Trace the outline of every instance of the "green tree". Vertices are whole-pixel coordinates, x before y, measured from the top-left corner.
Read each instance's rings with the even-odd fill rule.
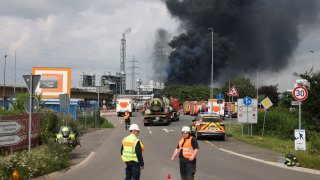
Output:
[[[292,98],[292,93],[290,92],[284,92],[280,94],[280,96],[279,100],[278,105],[287,108],[285,109],[289,109],[291,106],[291,101],[295,101],[293,97]]]
[[[279,84],[275,85],[263,86],[259,87],[259,95],[263,95],[264,96],[263,98],[268,96],[274,105],[277,105],[279,100],[278,85]]]
[[[308,97],[302,104],[303,120],[306,121],[307,128],[312,131],[320,132],[320,115],[319,111],[320,107],[320,93],[319,95],[320,89],[320,71],[313,73],[312,70],[310,72],[306,72],[303,74],[299,74],[297,73],[293,74],[307,80],[310,84],[310,87],[307,87],[309,93]]]
[[[256,96],[256,90],[255,86],[251,83],[249,78],[239,77],[240,78],[232,79],[230,82],[230,88],[233,86],[235,86],[239,94],[239,97],[234,97],[234,101],[236,101],[237,98],[243,98],[246,96],[250,96],[251,98],[255,98]],[[229,82],[226,82],[224,86],[223,86],[221,90],[224,94],[226,98],[228,93],[230,89],[229,88]]]

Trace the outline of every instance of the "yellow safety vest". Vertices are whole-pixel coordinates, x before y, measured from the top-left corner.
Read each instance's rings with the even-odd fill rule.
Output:
[[[122,142],[123,148],[121,159],[125,162],[133,161],[138,162],[138,159],[136,155],[135,149],[136,145],[139,140],[135,135],[131,134],[130,135],[124,138]],[[144,147],[142,143],[140,141],[142,152],[144,149]]]

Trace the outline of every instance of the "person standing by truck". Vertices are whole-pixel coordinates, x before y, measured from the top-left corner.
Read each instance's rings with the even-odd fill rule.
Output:
[[[131,123],[130,120],[130,115],[129,111],[125,111],[124,118],[125,124],[125,128],[127,131]]]
[[[199,148],[197,141],[197,140],[192,137],[190,127],[186,126],[185,125],[182,129],[182,137],[179,142],[172,156],[171,161],[172,162],[179,153],[180,167],[180,171],[181,179],[184,180],[193,180],[196,172],[196,156],[198,152]]]

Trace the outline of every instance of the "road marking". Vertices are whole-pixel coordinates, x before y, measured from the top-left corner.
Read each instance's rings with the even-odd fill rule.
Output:
[[[173,130],[169,130],[165,128],[161,129],[163,130],[167,133],[171,131],[175,131]]]
[[[212,146],[217,147],[216,145],[206,140],[206,142]]]
[[[284,164],[276,162],[267,161],[259,159],[245,155],[231,151],[222,148],[218,148],[218,149],[227,153],[229,153],[238,156],[248,159],[256,161],[262,163],[278,167],[295,171],[305,172],[307,173],[320,175],[320,171],[318,170],[311,169],[300,167],[295,167],[297,166],[291,167],[287,166]]]
[[[150,130],[149,129],[149,133],[152,134],[152,131]]]
[[[66,175],[66,174],[71,172],[72,171],[85,165],[91,160],[94,158],[95,154],[95,152],[91,152],[83,161],[78,164],[62,170],[48,174],[34,178],[34,180],[51,179],[52,179]]]

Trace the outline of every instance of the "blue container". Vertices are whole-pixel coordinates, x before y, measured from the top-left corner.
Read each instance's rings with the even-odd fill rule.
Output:
[[[70,99],[70,105],[69,110],[65,109],[61,109],[60,106],[60,100],[58,99],[41,99],[43,104],[44,104],[44,107],[49,108],[54,110],[54,111],[67,113],[71,116],[76,120],[78,120],[78,102],[81,100],[79,99]]]

